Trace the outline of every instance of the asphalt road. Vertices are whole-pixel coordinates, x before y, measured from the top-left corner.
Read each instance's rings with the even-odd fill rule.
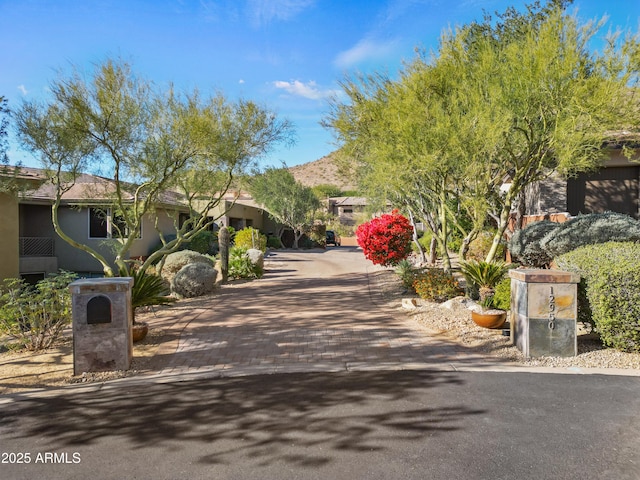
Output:
[[[3,404],[0,425],[0,479],[380,479],[598,479],[637,480],[640,476],[640,382],[637,377],[509,373],[398,371],[388,372],[308,373],[194,380],[161,384],[130,381],[41,397],[26,397],[17,402]],[[19,454],[30,454],[30,463],[17,464]]]

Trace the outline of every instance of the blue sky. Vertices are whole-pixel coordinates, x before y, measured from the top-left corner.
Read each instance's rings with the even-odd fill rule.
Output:
[[[259,102],[292,122],[296,129],[296,146],[278,148],[262,164],[279,165],[282,161],[291,166],[316,160],[336,149],[332,134],[318,124],[328,110],[327,97],[339,90],[338,83],[347,73],[383,71],[393,76],[405,61],[413,59],[415,47],[436,49],[442,29],[482,18],[483,11],[504,11],[510,4],[519,9],[531,1],[503,0],[0,0],[0,95],[7,97],[12,108],[19,106],[22,99],[46,98],[48,84],[60,69],[69,72],[72,64],[89,72],[93,64],[110,56],[122,58],[132,63],[135,72],[163,87],[172,81],[180,90],[189,91],[197,87],[203,93],[221,91],[231,99],[241,97]],[[575,0],[572,8],[582,20],[609,15],[609,25],[637,31],[640,14],[640,0]],[[13,144],[9,153],[11,162],[22,161],[25,165],[37,166],[37,162]]]

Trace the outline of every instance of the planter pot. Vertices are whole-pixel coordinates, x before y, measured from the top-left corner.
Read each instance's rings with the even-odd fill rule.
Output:
[[[148,332],[148,324],[144,322],[139,322],[132,325],[132,332],[133,342],[138,342],[143,340],[146,336]]]
[[[478,325],[485,328],[494,329],[501,328],[506,321],[506,316],[507,312],[502,310],[496,310],[478,311],[472,310],[471,313],[472,320]]]

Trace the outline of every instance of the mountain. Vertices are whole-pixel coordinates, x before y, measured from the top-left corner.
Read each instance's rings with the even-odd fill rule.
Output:
[[[308,163],[295,166],[289,168],[295,179],[304,185],[312,187],[319,185],[328,184],[338,186],[342,191],[356,190],[355,183],[341,174],[333,153],[316,160]]]

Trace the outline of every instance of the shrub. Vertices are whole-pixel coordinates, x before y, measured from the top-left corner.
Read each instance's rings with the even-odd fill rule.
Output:
[[[273,236],[271,236],[267,238],[267,246],[268,248],[277,249],[283,248],[282,243],[279,237]]]
[[[50,276],[39,282],[34,286],[27,284],[24,280],[15,278],[4,280],[0,300],[0,329],[18,341],[18,345],[29,350],[41,350],[50,347],[60,336],[64,328],[70,324],[72,318],[71,297],[68,286],[76,277],[71,272],[61,272],[60,274]]]
[[[258,230],[252,227],[248,227],[235,232],[235,246],[250,249],[250,248],[261,250],[262,252],[266,251],[267,245],[267,237]]]
[[[212,254],[216,252],[217,248],[217,236],[212,232],[205,230],[195,235],[187,245],[188,245],[189,250],[197,252],[203,254]]]
[[[495,233],[495,231],[482,231],[469,245],[466,258],[469,260],[484,260],[492,246]],[[505,258],[506,248],[504,242],[500,242],[494,258]]]
[[[640,352],[640,244],[629,242],[608,242],[601,244],[584,246],[556,258],[556,262],[560,268],[579,274],[581,278],[578,296],[578,320],[585,322],[590,322],[598,333],[604,345],[623,351]]]
[[[580,215],[562,224],[545,236],[540,242],[541,247],[549,257],[553,258],[585,245],[599,244],[611,241],[620,242],[629,242],[640,241],[640,222],[627,215],[610,212],[597,214]]]
[[[403,259],[397,264],[395,272],[400,278],[406,290],[413,290],[413,284],[416,278],[416,274],[415,270],[413,266],[407,259]]]
[[[451,298],[461,295],[462,291],[458,282],[452,275],[445,272],[441,269],[433,268],[428,268],[419,274],[413,284],[413,288],[421,298],[438,302],[443,302]]]
[[[210,264],[200,263],[192,263],[186,265],[176,273],[171,282],[171,289],[178,295],[185,298],[191,298],[205,295],[213,292],[217,275],[217,271]]]
[[[254,264],[247,253],[248,249],[240,247],[233,247],[230,252],[229,259],[229,278],[236,279],[251,279],[260,278],[263,273],[262,268]]]
[[[201,263],[213,266],[211,259],[197,252],[190,250],[184,250],[172,253],[167,256],[162,271],[162,275],[164,278],[171,279],[180,270],[186,265],[194,263]]]
[[[493,298],[493,307],[498,309],[505,310],[510,310],[511,306],[511,280],[507,275],[495,286],[495,292]]]
[[[326,229],[327,231],[326,225],[313,225],[311,229],[308,234],[309,239],[312,243],[312,248],[325,248],[326,244]]]
[[[418,238],[418,242],[422,247],[423,251],[428,254],[430,250],[430,244],[432,236],[432,232],[427,230]],[[413,252],[418,253],[418,249],[414,241],[413,243],[412,241],[411,246]]]
[[[375,264],[386,266],[395,265],[411,253],[411,245],[413,229],[408,219],[400,214],[396,209],[390,214],[384,214],[360,225],[357,229],[356,233],[358,244],[363,250],[366,258],[370,260]]]
[[[516,231],[509,241],[508,248],[513,258],[524,265],[539,268],[547,267],[553,259],[541,245],[541,241],[557,229],[562,224],[544,220],[528,224],[522,229]]]

